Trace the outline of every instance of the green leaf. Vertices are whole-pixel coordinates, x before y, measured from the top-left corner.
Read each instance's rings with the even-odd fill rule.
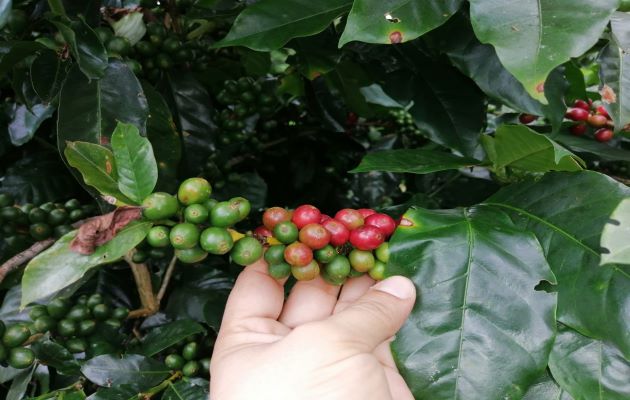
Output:
[[[159,383],[168,375],[169,369],[162,363],[144,356],[135,354],[128,354],[121,357],[110,355],[103,355],[95,357],[89,360],[82,366],[81,371],[90,381],[100,386],[106,386],[106,387],[130,384],[137,390],[143,390]]]
[[[609,221],[604,227],[601,238],[601,247],[608,250],[608,253],[602,254],[601,264],[630,264],[630,198],[622,201],[612,214]]]
[[[123,17],[116,21],[111,21],[110,23],[115,32],[115,36],[126,38],[129,41],[131,45],[134,45],[142,39],[146,32],[146,27],[143,19],[144,15],[141,10],[138,10],[127,13]]]
[[[441,25],[449,19],[461,6],[463,0],[427,0],[423,1],[403,0],[354,0],[344,31],[339,42],[339,47],[351,41],[386,44],[403,42],[412,40]]]
[[[556,67],[574,57],[580,56],[588,50],[597,42],[618,5],[618,0],[602,0],[595,2],[587,0],[560,0],[552,2],[541,0],[522,2],[506,2],[502,0],[470,0],[470,15],[475,33],[481,42],[493,45],[501,62],[524,86],[531,96],[540,101],[545,102],[543,87],[549,73]]]
[[[133,400],[137,399],[138,394],[138,390],[132,385],[119,385],[109,388],[102,388],[98,389],[95,393],[88,397],[89,400]]]
[[[375,104],[388,108],[398,108],[402,109],[404,106],[393,99],[385,92],[379,84],[374,83],[370,85],[360,88],[360,92],[368,103]]]
[[[537,133],[524,125],[502,125],[497,129],[494,139],[488,137],[484,140],[492,141],[496,157],[493,162],[496,169],[510,167],[532,172],[544,172],[553,170],[566,171],[577,171],[583,168],[584,162],[578,157],[545,135]]]
[[[35,104],[30,110],[24,105],[17,105],[15,109],[14,108],[13,118],[9,124],[8,129],[12,144],[16,146],[20,146],[30,141],[34,137],[35,133],[42,123],[53,115],[55,108],[49,105],[39,104]]]
[[[250,5],[238,15],[227,36],[222,40],[216,43],[214,47],[242,46],[261,51],[267,51],[279,49],[292,38],[308,36],[321,32],[336,18],[349,10],[352,4],[352,0],[321,0],[316,2],[305,0],[294,0],[288,8],[284,0],[263,0]]]
[[[158,178],[158,170],[152,147],[150,142],[147,138],[140,136],[138,129],[133,125],[129,124],[119,123],[112,135],[111,144],[118,172],[118,187],[122,193],[132,200],[136,204],[141,204],[144,198],[153,192]]]
[[[401,371],[415,398],[440,399],[491,399],[520,398],[546,367],[555,332],[556,294],[534,290],[542,280],[554,284],[555,279],[546,261],[541,247],[533,234],[518,229],[504,212],[483,207],[451,210],[410,209],[403,217],[409,224],[399,227],[390,241],[391,256],[387,271],[389,276],[400,274],[410,277],[416,285],[419,295],[410,318],[396,336],[392,349]]]
[[[178,343],[188,337],[195,334],[205,332],[204,327],[194,321],[187,319],[181,319],[152,329],[142,340],[142,353],[147,356],[150,357]]]
[[[55,52],[50,50],[43,50],[41,54],[34,59],[30,67],[30,75],[31,83],[36,94],[45,102],[50,102],[59,93],[62,84],[67,72],[66,67]]]
[[[354,173],[362,172],[379,171],[421,174],[426,174],[435,172],[479,165],[479,161],[474,159],[457,156],[453,154],[441,151],[429,150],[419,148],[417,149],[403,149],[372,152],[367,154],[356,168],[350,171]]]
[[[7,393],[5,400],[22,400],[28,388],[28,386],[31,381],[36,365],[35,365],[27,369],[22,370],[19,374],[15,376]]]
[[[170,385],[169,386],[164,393],[162,400],[207,400],[209,397],[209,386],[207,385],[201,386],[187,380],[183,380]]]
[[[34,54],[39,50],[45,49],[45,47],[38,42],[30,41],[8,41],[0,44],[0,77],[2,77],[17,64],[25,58]]]
[[[158,167],[158,180],[156,190],[171,192],[176,189],[177,179],[177,172],[182,156],[182,142],[181,137],[176,129],[172,114],[162,96],[149,84],[143,83],[142,86],[147,99],[149,110],[149,115],[147,121],[147,137],[151,142]]]
[[[599,58],[601,86],[600,91],[604,104],[614,121],[616,131],[620,131],[626,127],[630,128],[630,94],[628,88],[630,84],[630,55],[628,51],[630,47],[630,14],[620,12],[616,12],[611,19],[612,36],[612,40],[602,51]]]
[[[55,342],[48,340],[35,341],[31,347],[39,361],[50,367],[53,367],[58,372],[65,375],[75,376],[80,373],[80,364],[76,361],[74,357],[66,348]]]
[[[488,199],[484,204],[506,211],[520,228],[535,233],[543,247],[548,261],[558,281],[558,301],[557,320],[581,333],[594,338],[606,340],[619,347],[626,357],[630,357],[630,320],[626,311],[630,308],[630,273],[616,266],[600,267],[600,236],[612,213],[625,198],[630,197],[630,189],[604,175],[589,171],[576,173],[548,173],[539,180],[527,181],[504,188]]]
[[[544,371],[546,372],[540,376],[538,380],[531,385],[521,400],[574,400],[571,396],[556,383],[548,371]]]
[[[560,326],[558,332],[549,361],[549,366],[553,376],[565,390],[569,392],[575,400],[627,400],[630,396],[630,362],[626,360],[619,350],[607,343],[581,335],[568,327]]]
[[[597,156],[603,160],[612,161],[630,161],[630,151],[597,142],[589,138],[579,137],[567,134],[562,134],[552,138],[574,152],[591,154]]]
[[[12,0],[6,0],[1,3],[0,4],[0,28],[3,28],[8,20],[11,13],[12,7]]]
[[[98,190],[102,195],[114,198],[116,205],[134,204],[134,202],[123,194],[119,188],[117,166],[112,152],[104,146],[83,142],[68,142],[64,152],[67,162],[81,173],[84,183]]]
[[[57,28],[68,45],[70,50],[80,69],[88,79],[97,79],[103,77],[108,66],[108,57],[107,52],[97,35],[87,23],[82,18],[71,26],[63,22],[55,21],[52,22]]]
[[[31,260],[26,267],[22,280],[22,307],[56,293],[76,282],[89,271],[97,266],[114,262],[119,260],[144,239],[153,224],[146,222],[140,223],[131,223],[117,234],[113,239],[103,245],[98,247],[92,255],[84,255],[70,251],[70,243],[76,234],[76,230],[67,234],[57,241],[54,245]]]

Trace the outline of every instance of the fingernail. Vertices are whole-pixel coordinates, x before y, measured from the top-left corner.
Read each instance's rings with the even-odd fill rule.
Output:
[[[412,282],[408,279],[404,277],[400,276],[395,276],[384,280],[378,283],[372,287],[372,289],[387,293],[396,297],[400,299],[407,299],[415,297],[415,288]]]

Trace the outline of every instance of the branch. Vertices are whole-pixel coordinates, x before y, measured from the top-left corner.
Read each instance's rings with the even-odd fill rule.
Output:
[[[132,258],[135,251],[133,248],[125,257],[125,260],[131,268],[138,291],[142,307],[141,308],[130,312],[128,318],[146,317],[155,314],[159,309],[159,305],[153,291],[150,272],[146,264],[142,263],[140,264],[133,262]]]
[[[177,257],[173,256],[166,270],[164,275],[162,284],[159,291],[157,295],[157,300],[158,308],[161,301],[165,294],[167,288],[170,281],[176,265]]]

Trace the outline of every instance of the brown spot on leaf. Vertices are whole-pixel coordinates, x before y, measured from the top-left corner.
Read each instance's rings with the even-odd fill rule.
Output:
[[[607,85],[603,85],[603,86],[600,91],[601,98],[603,102],[608,104],[612,104],[617,102],[617,97],[615,92],[611,87]]]
[[[408,219],[403,217],[400,221],[399,226],[409,227],[414,225],[413,221],[412,221]]]
[[[544,82],[541,82],[537,84],[535,90],[539,93],[544,93]]]
[[[390,43],[395,44],[401,43],[403,39],[403,36],[401,32],[399,31],[393,31],[389,36]]]
[[[104,244],[114,238],[116,234],[132,221],[140,219],[142,215],[142,207],[137,207],[123,206],[110,213],[88,219],[79,229],[77,235],[73,240],[70,245],[71,250],[78,253],[88,255],[94,253],[96,247]]]
[[[108,175],[111,175],[113,168],[111,161],[108,158],[105,162],[105,166],[106,172]]]

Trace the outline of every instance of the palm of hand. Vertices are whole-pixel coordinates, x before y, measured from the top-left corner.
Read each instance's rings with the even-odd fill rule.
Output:
[[[413,299],[403,300],[377,290],[369,290],[374,283],[368,276],[350,280],[339,293],[339,288],[327,284],[320,278],[307,282],[297,282],[285,303],[283,285],[266,274],[266,263],[260,262],[246,268],[239,278],[228,302],[220,333],[216,343],[211,366],[211,400],[273,399],[278,400],[333,400],[337,399],[386,400],[390,399],[401,400],[414,399],[396,368],[389,347],[389,338],[399,329],[412,307]],[[374,299],[384,295],[391,308],[378,306],[378,302],[362,300],[367,292]]]

